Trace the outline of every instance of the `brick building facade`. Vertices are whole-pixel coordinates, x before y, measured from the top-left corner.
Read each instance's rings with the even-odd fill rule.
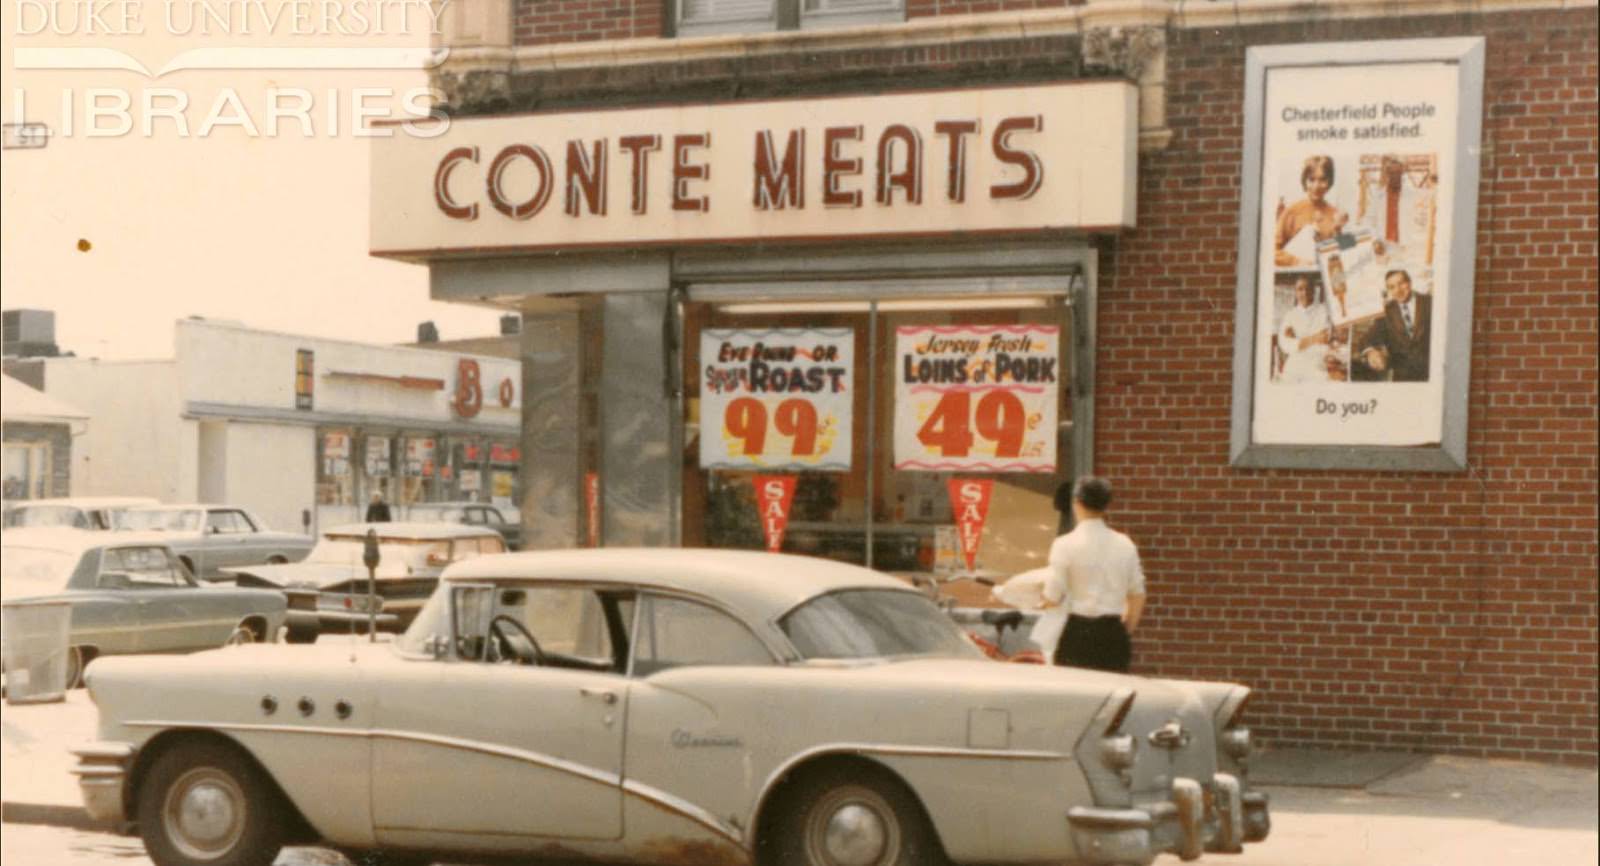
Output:
[[[1238,680],[1256,688],[1255,729],[1276,744],[1415,749],[1593,764],[1597,758],[1597,591],[1600,539],[1597,517],[1597,230],[1597,16],[1594,2],[1458,3],[1445,1],[1215,4],[1128,0],[905,3],[883,21],[831,30],[752,25],[753,32],[674,38],[682,18],[674,4],[619,0],[502,0],[464,6],[443,38],[458,54],[434,75],[457,118],[781,99],[802,110],[812,100],[886,92],[1075,81],[1133,82],[1138,96],[1137,227],[1043,233],[1018,242],[1014,257],[1089,282],[1089,301],[1074,295],[1070,317],[1093,376],[1071,393],[1073,471],[1106,474],[1123,490],[1115,520],[1142,544],[1152,597],[1137,642],[1136,671],[1147,675]],[[1465,472],[1239,468],[1229,458],[1246,55],[1251,46],[1481,36],[1486,48]],[[546,543],[572,543],[584,528],[579,479],[589,469],[606,479],[606,543],[692,543],[695,503],[670,448],[685,445],[682,408],[639,391],[674,363],[658,329],[682,288],[748,272],[722,259],[771,260],[763,274],[812,265],[829,274],[925,275],[907,262],[940,252],[977,262],[1009,256],[1004,243],[771,242],[662,253],[557,249],[455,250],[374,251],[431,264],[436,298],[499,302],[526,315],[525,450],[557,449],[529,467],[574,465],[529,481],[528,519],[572,527]],[[632,443],[570,426],[619,393],[622,405],[670,419],[654,464]],[[535,380],[550,375],[552,350],[581,370],[542,400]],[[661,506],[678,525],[656,536],[625,516]],[[1017,270],[993,263],[974,280]],[[1079,251],[1057,261],[1052,243]],[[895,508],[867,500],[867,514]]]

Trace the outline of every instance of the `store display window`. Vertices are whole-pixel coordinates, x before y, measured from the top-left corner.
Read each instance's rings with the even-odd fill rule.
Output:
[[[1061,297],[1032,297],[798,304],[689,304],[685,314],[684,545],[776,550],[864,564],[894,573],[1005,577],[1043,564],[1060,522],[1051,500],[1056,485],[1071,476],[1070,309]]]
[[[50,445],[42,442],[7,442],[4,446],[4,497],[7,501],[46,498],[50,495],[49,482],[51,459]]]
[[[355,504],[356,484],[355,468],[353,462],[353,433],[350,429],[334,428],[322,428],[317,431],[317,504],[322,505],[334,505],[347,506]]]

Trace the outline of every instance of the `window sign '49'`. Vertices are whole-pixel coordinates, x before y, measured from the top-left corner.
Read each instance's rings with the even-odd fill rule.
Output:
[[[702,379],[700,461],[705,469],[797,469],[847,471],[850,467],[852,432],[852,384],[854,329],[827,329],[705,330],[701,338]]]
[[[1061,386],[1059,327],[1046,325],[1010,325],[1006,326],[903,326],[896,329],[895,469],[901,471],[1052,472],[1055,468],[1058,406]]]

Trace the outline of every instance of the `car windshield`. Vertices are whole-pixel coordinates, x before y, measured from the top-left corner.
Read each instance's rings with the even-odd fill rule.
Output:
[[[395,569],[402,574],[407,565],[424,565],[429,554],[437,553],[442,557],[448,557],[450,550],[450,542],[441,540],[382,539],[379,544],[380,574],[386,570]],[[322,564],[363,566],[364,540],[357,538],[334,537],[320,539],[304,562]]]
[[[135,509],[128,509],[115,517],[116,528],[120,530],[197,532],[201,529],[202,512],[197,510]]]
[[[93,524],[88,514],[78,508],[70,506],[56,506],[34,505],[32,506],[20,506],[15,509],[11,518],[11,525],[17,527],[59,527],[92,528]]]
[[[982,657],[982,653],[934,603],[918,593],[890,590],[850,590],[819,596],[785,615],[778,624],[805,659],[868,659],[909,656]]]
[[[80,552],[7,545],[0,548],[0,596],[6,600],[58,593],[64,589],[81,557]]]
[[[398,652],[414,655],[425,655],[430,653],[429,642],[434,636],[449,636],[449,605],[450,585],[442,580],[433,594],[424,605],[405,632],[395,642],[395,648]]]

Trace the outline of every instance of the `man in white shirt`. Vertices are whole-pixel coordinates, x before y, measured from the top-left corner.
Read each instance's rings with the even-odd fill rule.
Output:
[[[1136,546],[1126,535],[1106,527],[1104,517],[1111,500],[1111,486],[1105,479],[1084,476],[1072,488],[1070,504],[1077,523],[1076,528],[1052,542],[1048,560],[1051,571],[1042,592],[1046,609],[1064,607],[1067,613],[1066,629],[1054,650],[1053,663],[1058,665],[1126,672],[1131,664],[1131,634],[1136,628],[1146,600],[1145,579]]]

